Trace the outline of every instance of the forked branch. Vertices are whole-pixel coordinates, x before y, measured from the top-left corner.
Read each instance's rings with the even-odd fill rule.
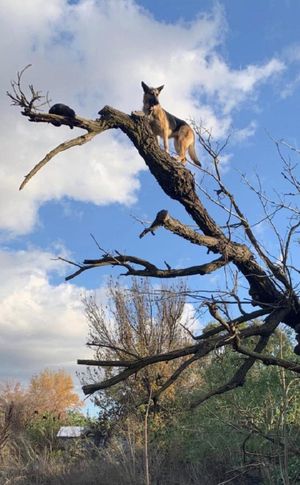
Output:
[[[30,64],[17,73],[17,81],[11,81],[12,92],[7,92],[7,94],[12,101],[12,105],[20,107],[23,109],[23,114],[27,115],[33,111],[36,110],[49,103],[48,95],[45,96],[41,94],[41,92],[34,89],[33,85],[29,85],[30,98],[25,94],[24,90],[21,84],[23,73],[32,65]]]
[[[209,274],[227,264],[227,261],[222,257],[204,264],[178,269],[161,269],[148,261],[134,256],[116,254],[114,255],[105,256],[101,258],[93,260],[85,259],[82,265],[76,265],[80,268],[75,272],[66,277],[66,281],[70,280],[82,273],[88,270],[105,266],[118,266],[123,267],[128,271],[123,275],[163,278],[168,278],[181,277],[195,275],[204,275]],[[137,269],[136,266],[142,267],[144,269]],[[58,258],[64,261],[67,261],[63,258]]]

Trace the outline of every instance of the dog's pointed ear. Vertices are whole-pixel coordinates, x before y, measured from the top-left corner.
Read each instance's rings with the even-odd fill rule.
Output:
[[[145,93],[149,92],[149,88],[142,80],[141,84],[143,89]]]
[[[156,89],[160,92],[161,92],[161,91],[164,87],[164,85],[161,86]]]

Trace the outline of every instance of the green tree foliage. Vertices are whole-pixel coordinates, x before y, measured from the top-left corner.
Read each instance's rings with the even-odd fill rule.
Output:
[[[268,367],[258,361],[249,373],[243,386],[220,397],[216,396],[196,407],[193,413],[182,413],[174,427],[169,427],[167,440],[182,458],[182,462],[191,462],[196,469],[201,464],[203,474],[207,477],[211,477],[211,484],[234,478],[233,483],[243,484],[250,483],[274,484],[297,484],[300,476],[300,380],[287,371],[273,366]],[[203,385],[189,396],[189,401],[193,405],[221,385],[224,381],[229,381],[241,364],[241,356],[228,348],[224,351],[217,351],[205,368],[199,369],[203,378]],[[281,330],[277,330],[268,343],[268,354],[281,358],[290,358],[293,352],[292,342],[288,335]],[[172,456],[172,449],[167,452]]]
[[[139,483],[143,476],[142,450],[145,443],[144,426],[148,425],[147,445],[151,480],[161,480],[167,484],[193,483],[193,479],[200,480],[204,485],[221,483],[227,479],[238,485],[253,483],[270,484],[296,484],[300,469],[299,465],[300,449],[300,390],[299,379],[289,371],[257,361],[248,374],[243,385],[219,397],[218,392],[226,382],[230,382],[247,358],[235,351],[230,347],[215,350],[206,360],[198,361],[184,371],[153,406],[148,398],[155,396],[157,373],[167,382],[173,372],[172,364],[161,363],[148,367],[127,380],[105,390],[95,396],[95,402],[100,408],[102,426],[108,426],[113,437],[109,446],[125,468],[124,476],[128,477],[129,483]],[[111,300],[107,308],[98,307],[93,299],[85,301],[90,330],[89,340],[95,350],[95,359],[135,359],[135,355],[143,357],[189,344],[189,335],[182,320],[184,305],[184,286],[169,293],[165,287],[157,292],[147,283],[141,283],[135,280],[130,290],[112,284],[109,289]],[[268,355],[288,360],[293,356],[293,344],[291,336],[278,329],[271,338],[266,349]],[[91,368],[85,378],[89,381],[99,381],[98,368]],[[114,368],[105,367],[105,378],[110,379],[114,374]],[[251,337],[247,344],[250,349],[256,345],[259,337]],[[213,330],[216,324],[212,323],[204,331]],[[176,302],[169,296],[174,293],[178,296]],[[252,326],[260,325],[259,321],[252,321]],[[171,329],[173,338],[168,338]],[[150,416],[145,420],[148,411]]]

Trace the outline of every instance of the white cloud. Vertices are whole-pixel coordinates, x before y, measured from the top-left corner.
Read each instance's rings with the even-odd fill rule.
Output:
[[[224,63],[225,62],[214,55],[207,65],[203,78],[204,86],[204,90],[212,96],[216,96],[222,109],[223,115],[229,115],[233,109],[237,108],[239,104],[249,98],[253,93],[255,88],[261,83],[267,80],[272,76],[281,72],[285,69],[283,62],[277,59],[273,59],[262,66],[250,65],[244,69],[238,70],[232,70]]]
[[[197,313],[195,306],[190,303],[185,303],[182,316],[181,319],[181,323],[191,332],[195,335],[199,334],[200,331],[204,324],[200,322],[198,318]]]
[[[283,99],[285,99],[292,95],[298,87],[300,83],[300,74],[297,74],[291,81],[287,82],[286,82],[285,86],[281,89],[280,93],[280,97]]]
[[[35,249],[26,251],[0,251],[0,263],[1,267],[0,282],[0,323],[1,329],[0,344],[1,348],[0,361],[0,380],[12,379],[26,381],[34,374],[38,373],[45,368],[63,368],[73,373],[77,369],[76,360],[89,355],[85,345],[87,338],[87,323],[83,313],[82,296],[85,290],[68,283],[52,284],[50,279],[55,275],[61,275],[65,267],[61,261],[53,260],[54,254]]]
[[[241,142],[254,135],[257,128],[257,124],[253,119],[247,126],[238,130],[233,133],[230,139],[232,141],[237,142]]]
[[[29,185],[20,193],[17,188],[23,180],[24,175],[53,147],[64,140],[64,137],[70,138],[70,130],[59,133],[60,141],[57,133],[53,132],[52,127],[26,125],[26,120],[19,119],[14,129],[14,141],[11,136],[2,139],[2,149],[6,158],[0,166],[1,191],[0,200],[0,227],[12,233],[21,234],[28,232],[36,222],[38,208],[45,201],[54,199],[58,200],[64,196],[85,202],[90,201],[100,205],[117,202],[127,205],[135,201],[139,183],[136,175],[143,167],[142,161],[128,144],[123,140],[113,138],[112,134],[103,134],[100,139],[94,140],[85,147],[76,147],[54,158],[31,180]],[[11,116],[11,128],[14,122]]]
[[[282,56],[290,63],[298,63],[300,60],[300,43],[296,43],[298,42],[291,44],[283,50]]]
[[[225,136],[231,128],[233,110],[239,108],[242,102],[255,95],[258,86],[283,70],[285,64],[274,58],[259,66],[251,65],[237,71],[231,68],[218,53],[218,47],[222,42],[227,28],[222,9],[218,6],[208,15],[200,16],[190,23],[167,24],[159,22],[130,0],[108,1],[84,0],[72,5],[65,0],[54,0],[45,4],[42,0],[2,0],[0,33],[0,49],[2,73],[0,84],[2,94],[8,89],[9,79],[14,78],[17,71],[30,62],[34,65],[24,76],[25,83],[31,82],[39,89],[49,90],[53,102],[64,102],[70,105],[82,116],[96,118],[98,110],[107,103],[128,112],[141,107],[142,99],[141,80],[153,85],[166,84],[161,101],[167,109],[186,119],[192,118],[208,127],[217,138]],[[0,227],[13,234],[29,233],[37,221],[38,209],[45,201],[67,197],[99,204],[119,203],[130,204],[136,199],[139,186],[138,173],[146,167],[135,150],[125,138],[112,132],[101,135],[87,145],[73,148],[53,160],[35,177],[21,194],[16,191],[24,175],[52,148],[78,131],[30,123],[18,113],[17,109],[9,107],[8,99],[3,95],[0,99],[1,114],[4,120],[1,131],[2,162],[0,166]]]

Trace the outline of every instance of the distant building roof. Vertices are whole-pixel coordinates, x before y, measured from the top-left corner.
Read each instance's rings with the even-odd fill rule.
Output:
[[[73,438],[80,437],[84,432],[85,428],[82,426],[61,426],[57,434],[57,437],[64,438]]]

